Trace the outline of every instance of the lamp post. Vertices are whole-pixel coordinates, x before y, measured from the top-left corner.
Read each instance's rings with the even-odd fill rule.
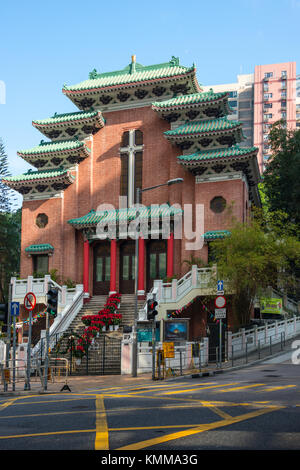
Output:
[[[133,332],[132,355],[132,377],[137,377],[137,330],[138,308],[138,277],[139,255],[139,237],[136,231],[135,238],[135,302],[134,321]],[[158,188],[164,186],[170,186],[174,184],[181,183],[183,182],[183,178],[177,178],[169,180],[165,183],[141,189],[142,188],[136,188],[136,204],[140,204],[140,193],[144,192]]]

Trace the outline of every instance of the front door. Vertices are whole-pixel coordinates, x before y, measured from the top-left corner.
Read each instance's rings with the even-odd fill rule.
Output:
[[[110,244],[103,242],[96,245],[94,249],[94,290],[94,295],[105,295],[109,293],[110,285]]]
[[[149,292],[153,286],[153,281],[156,279],[165,279],[167,272],[167,248],[165,240],[151,240],[147,245],[147,291]]]
[[[135,241],[125,241],[120,247],[120,291],[122,294],[129,293],[134,293],[135,281]]]

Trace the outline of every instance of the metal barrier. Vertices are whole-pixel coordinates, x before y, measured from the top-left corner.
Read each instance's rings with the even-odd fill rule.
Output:
[[[71,391],[68,385],[69,367],[70,367],[68,359],[64,358],[49,358],[49,364],[47,368],[47,381],[51,381],[53,383],[59,382],[58,378],[62,377],[64,383],[63,387],[60,391],[67,390]],[[45,373],[46,365],[39,363],[37,367],[39,376],[41,381],[41,384],[44,390],[46,389],[45,384]],[[56,362],[64,362],[58,364]]]

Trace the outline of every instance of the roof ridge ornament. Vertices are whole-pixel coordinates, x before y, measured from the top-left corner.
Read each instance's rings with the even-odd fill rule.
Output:
[[[172,56],[170,61],[169,62],[170,65],[173,66],[179,66],[179,57]]]
[[[94,79],[98,78],[98,73],[96,69],[94,68],[89,74],[89,79]]]

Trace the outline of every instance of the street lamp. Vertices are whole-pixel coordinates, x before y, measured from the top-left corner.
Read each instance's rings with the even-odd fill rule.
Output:
[[[135,245],[135,300],[134,323],[133,334],[132,357],[132,377],[137,377],[137,329],[138,307],[138,276],[139,254],[139,245],[138,240],[139,238],[136,232]],[[142,189],[140,188],[136,188],[136,204],[140,204],[140,193],[144,192],[158,188],[164,186],[170,186],[174,184],[182,183],[184,181],[183,178],[176,178],[167,181],[166,183],[159,184],[154,186],[148,187]]]

